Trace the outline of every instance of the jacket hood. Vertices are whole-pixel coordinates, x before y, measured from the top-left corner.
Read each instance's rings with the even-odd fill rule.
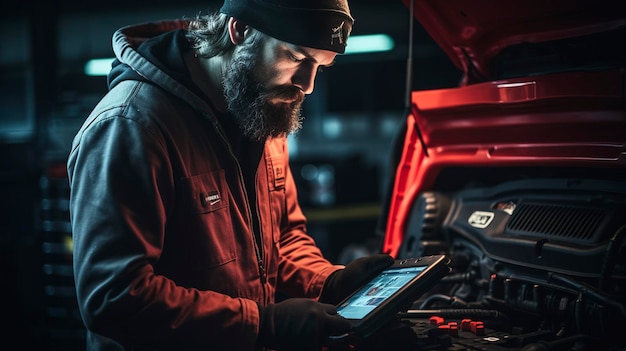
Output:
[[[183,60],[184,52],[192,49],[190,43],[185,37],[185,31],[190,23],[186,20],[167,20],[169,21],[152,22],[120,28],[113,35],[112,43],[115,59],[108,77],[109,90],[124,80],[136,80],[148,82],[156,85],[186,101],[193,106],[203,111],[212,111],[200,90],[192,81]]]

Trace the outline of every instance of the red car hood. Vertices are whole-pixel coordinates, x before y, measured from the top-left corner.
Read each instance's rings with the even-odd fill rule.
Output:
[[[625,63],[605,63],[575,68],[551,64],[541,68],[531,59],[516,64],[522,69],[508,75],[497,68],[507,64],[493,65],[505,51],[521,43],[545,43],[618,30],[626,26],[626,16],[612,4],[600,1],[541,0],[525,1],[461,1],[415,0],[414,15],[459,68],[466,72],[466,78],[457,88],[415,91],[411,95],[412,104],[406,122],[406,133],[398,138],[400,152],[391,194],[387,204],[383,250],[395,256],[404,238],[412,206],[419,193],[433,189],[443,169],[468,167],[510,171],[516,167],[575,168],[601,168],[609,171],[626,168],[626,136]],[[623,42],[609,42],[614,47],[624,46]],[[569,43],[561,44],[561,48],[568,48]],[[525,69],[539,67],[536,72]]]
[[[523,43],[536,43],[549,42],[607,32],[614,29],[626,26],[626,13],[620,1],[604,0],[555,0],[501,1],[479,0],[474,1],[456,0],[414,0],[413,8],[414,16],[429,34],[447,54],[455,65],[462,71],[482,77],[492,77],[492,61],[505,49]],[[402,0],[405,5],[411,9],[410,0]],[[613,45],[623,45],[623,36],[620,41],[615,41]]]

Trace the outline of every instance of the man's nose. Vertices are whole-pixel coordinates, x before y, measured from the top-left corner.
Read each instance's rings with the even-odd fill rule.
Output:
[[[292,78],[293,85],[299,88],[306,94],[311,94],[314,89],[314,82],[316,77],[317,71],[317,66],[312,64],[306,64],[300,66]]]

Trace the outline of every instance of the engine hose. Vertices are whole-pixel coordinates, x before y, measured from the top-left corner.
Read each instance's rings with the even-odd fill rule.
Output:
[[[611,238],[607,247],[607,252],[604,259],[601,270],[601,274],[599,284],[599,289],[605,293],[608,289],[608,283],[610,279],[613,269],[615,265],[615,260],[619,252],[619,248],[622,240],[626,231],[626,225],[622,225]]]
[[[445,283],[464,282],[470,282],[474,280],[474,275],[471,271],[466,273],[460,273],[450,274],[442,278],[441,281],[442,283],[447,282]]]
[[[594,288],[585,284],[556,273],[550,272],[548,274],[548,282],[552,282],[556,281],[578,291],[583,296],[600,302],[614,309],[620,314],[622,318],[626,318],[626,307],[620,302],[614,300],[608,296]]]
[[[450,318],[458,317],[469,318],[485,318],[498,319],[503,316],[499,311],[495,310],[479,309],[443,309],[421,310],[416,310],[410,309],[405,312],[399,313],[397,317],[404,318],[428,318],[432,316],[438,316]]]
[[[583,320],[583,294],[580,292],[577,299],[576,299],[574,307],[574,319],[577,332],[582,332],[583,328],[583,324],[582,326]]]
[[[574,336],[568,337],[551,341],[542,341],[526,345],[519,351],[549,351],[582,350],[598,350],[602,348],[601,340],[584,335],[576,335]],[[586,342],[586,344],[581,345],[573,349],[573,345],[580,342]]]
[[[440,294],[434,294],[429,296],[419,305],[418,309],[422,309],[426,308],[431,304],[436,301],[444,302],[449,304],[453,304],[454,298],[448,295]]]

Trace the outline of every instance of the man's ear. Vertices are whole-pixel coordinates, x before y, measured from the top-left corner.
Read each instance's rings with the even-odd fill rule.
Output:
[[[230,39],[233,44],[237,45],[243,42],[245,38],[245,33],[247,28],[246,24],[232,17],[229,20],[228,25],[229,35]]]

